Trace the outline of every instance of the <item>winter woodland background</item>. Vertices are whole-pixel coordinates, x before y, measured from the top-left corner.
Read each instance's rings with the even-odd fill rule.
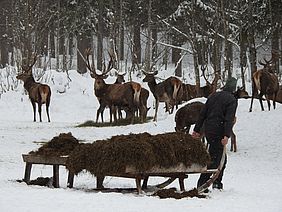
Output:
[[[251,73],[257,69],[258,61],[265,59],[275,58],[276,73],[281,83],[282,15],[282,0],[229,0],[186,1],[174,0],[146,0],[142,1],[112,0],[89,1],[85,0],[0,0],[0,9],[0,95],[0,211],[170,211],[181,211],[185,210],[200,211],[266,211],[277,212],[282,210],[281,194],[282,158],[281,133],[282,119],[281,114],[282,108],[279,103],[276,110],[261,112],[258,101],[255,101],[253,113],[248,113],[250,99],[240,99],[237,114],[237,123],[235,127],[238,143],[238,153],[228,152],[228,164],[224,180],[224,191],[211,191],[206,199],[168,199],[164,200],[144,194],[101,193],[91,190],[97,186],[94,177],[87,173],[83,173],[75,178],[74,189],[68,189],[66,185],[67,170],[60,168],[60,189],[32,186],[15,181],[23,178],[24,166],[21,155],[37,148],[62,132],[70,132],[83,142],[91,142],[119,134],[148,132],[154,134],[174,131],[174,114],[165,113],[160,107],[158,122],[151,121],[144,124],[98,128],[94,127],[78,128],[77,125],[87,120],[94,120],[99,103],[93,93],[93,81],[80,54],[88,47],[93,48],[93,57],[97,69],[102,70],[104,61],[109,61],[108,51],[115,54],[115,69],[126,73],[126,80],[134,80],[145,86],[141,69],[148,71],[153,67],[159,70],[160,81],[174,74],[185,82],[199,86],[204,84],[201,71],[201,66],[209,65],[206,73],[210,81],[217,78],[221,86],[231,74],[251,93]],[[50,85],[52,92],[50,111],[51,123],[47,123],[44,108],[42,113],[43,123],[32,123],[32,110],[31,105],[22,85],[15,77],[21,70],[22,64],[29,63],[35,52],[40,57],[32,70],[36,80]],[[134,181],[109,177],[105,179],[105,187],[134,187]],[[39,165],[33,167],[32,178],[51,176],[52,167]],[[198,178],[198,174],[189,176],[185,183],[187,189],[195,187]],[[149,103],[149,116],[153,114],[153,97],[150,92]],[[111,84],[116,78],[112,74],[106,81]],[[151,184],[159,183],[165,179],[152,179]],[[178,189],[178,183],[171,184]],[[204,102],[205,98],[195,99]],[[107,121],[110,116],[105,112]]]

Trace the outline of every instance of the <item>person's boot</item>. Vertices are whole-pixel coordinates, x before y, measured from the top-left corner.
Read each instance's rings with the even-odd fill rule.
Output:
[[[213,189],[223,189],[223,184],[220,182],[214,182],[212,186]]]

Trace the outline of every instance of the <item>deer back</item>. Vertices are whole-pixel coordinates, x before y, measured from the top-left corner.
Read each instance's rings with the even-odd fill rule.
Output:
[[[190,129],[190,127],[191,125],[196,123],[199,118],[200,112],[204,106],[204,104],[200,102],[195,102],[187,104],[186,105],[182,107],[176,112],[175,119],[176,125],[175,130],[178,131],[182,131],[186,129]]]

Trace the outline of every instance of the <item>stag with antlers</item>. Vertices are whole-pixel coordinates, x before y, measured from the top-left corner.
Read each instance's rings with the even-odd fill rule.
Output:
[[[157,75],[159,71],[155,71],[151,73],[146,72],[142,71],[145,75],[145,79],[144,77],[143,82],[147,82],[149,87],[155,98],[156,102],[155,106],[155,110],[154,121],[158,120],[157,119],[157,114],[158,110],[159,102],[165,102],[166,106],[167,111],[168,110],[170,109],[169,113],[173,113],[173,107],[179,102],[178,97],[183,95],[179,93],[183,92],[182,91],[182,81],[175,77],[170,77],[165,80],[162,82],[157,84],[155,79],[155,75]]]
[[[45,84],[43,84],[36,82],[35,81],[32,74],[32,68],[33,66],[36,62],[37,57],[35,54],[32,64],[26,66],[22,66],[22,69],[23,73],[19,74],[18,74],[16,78],[23,81],[24,83],[24,87],[27,91],[33,108],[34,116],[34,122],[36,122],[36,102],[38,105],[38,111],[40,119],[40,122],[42,122],[41,113],[42,104],[46,104],[46,111],[48,119],[48,122],[50,122],[49,112],[49,108],[51,95],[51,90],[49,86]]]
[[[262,103],[262,98],[264,95],[267,101],[269,111],[271,106],[270,101],[270,97],[273,101],[273,107],[275,110],[276,104],[276,99],[279,88],[278,77],[275,75],[274,70],[274,64],[273,66],[274,61],[272,57],[269,61],[264,58],[265,63],[259,61],[259,64],[263,65],[263,68],[258,70],[253,73],[252,78],[253,85],[252,86],[252,94],[251,103],[249,111],[252,112],[252,110],[253,100],[256,95],[258,95],[261,108],[262,111],[264,111],[263,102]]]
[[[94,85],[94,92],[99,101],[101,109],[107,106],[110,108],[110,121],[112,124],[112,118],[113,114],[115,123],[117,122],[116,114],[114,112],[114,106],[124,107],[128,108],[128,112],[130,113],[131,123],[133,123],[134,119],[134,110],[138,107],[141,89],[141,85],[139,83],[133,82],[122,84],[107,84],[105,81],[107,75],[111,69],[111,59],[107,69],[104,68],[102,74],[97,74],[95,69],[94,62],[91,67],[90,63],[89,58],[91,51],[91,49],[86,49],[86,67],[90,70],[92,78],[95,78]]]

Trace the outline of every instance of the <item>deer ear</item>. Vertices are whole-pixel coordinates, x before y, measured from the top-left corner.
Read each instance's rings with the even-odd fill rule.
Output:
[[[158,71],[156,70],[152,73],[155,75],[159,74],[158,73]]]
[[[106,79],[108,76],[109,75],[102,75],[102,79]]]
[[[32,68],[30,68],[27,72],[28,75],[32,75]]]

